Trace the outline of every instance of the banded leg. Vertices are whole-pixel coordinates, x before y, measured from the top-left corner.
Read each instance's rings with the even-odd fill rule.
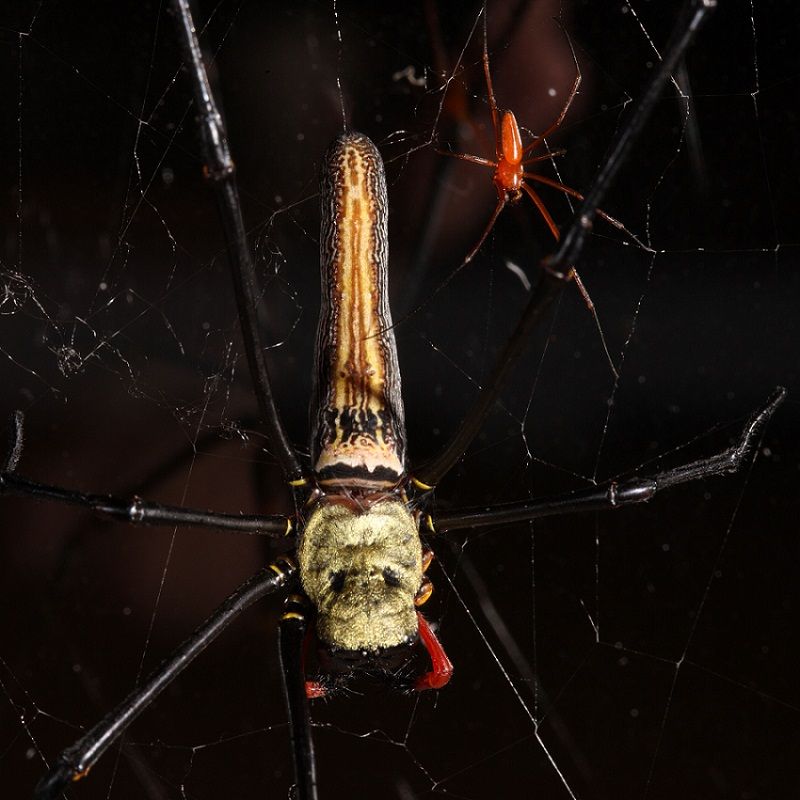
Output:
[[[64,750],[34,790],[34,800],[55,800],[69,784],[83,778],[107,749],[183,670],[243,611],[259,599],[278,590],[287,584],[295,573],[296,567],[290,559],[281,557],[268,567],[257,572],[233,593],[138,687],[102,720],[93,727],[72,746]]]
[[[307,689],[308,685],[305,680],[304,653],[307,637],[307,622],[302,599],[288,598],[287,608],[281,619],[279,631],[279,646],[284,688],[288,711],[295,772],[297,800],[317,800],[316,766],[309,715]]]

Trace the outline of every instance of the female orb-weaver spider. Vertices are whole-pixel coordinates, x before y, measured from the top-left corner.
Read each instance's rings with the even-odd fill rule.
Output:
[[[330,319],[320,321],[318,403],[311,473],[302,469],[283,432],[258,344],[254,314],[254,287],[226,141],[206,80],[186,2],[177,3],[204,128],[208,174],[219,187],[248,355],[272,447],[281,458],[287,480],[305,500],[303,513],[296,518],[229,515],[170,508],[137,500],[120,502],[104,496],[88,495],[35,483],[15,473],[21,452],[21,421],[2,471],[3,490],[80,504],[131,522],[166,522],[283,534],[290,521],[298,538],[298,566],[289,557],[278,560],[243,586],[158,670],[108,717],[68,750],[40,786],[40,797],[55,796],[66,782],[81,777],[142,709],[245,606],[298,578],[316,606],[316,630],[335,656],[366,653],[368,663],[393,646],[412,645],[418,633],[432,655],[433,669],[416,679],[417,688],[439,688],[449,677],[449,665],[414,604],[427,598],[419,525],[424,533],[495,525],[559,512],[612,508],[649,499],[660,489],[736,469],[750,452],[762,428],[782,397],[780,392],[749,422],[740,443],[721,454],[651,476],[555,498],[427,515],[430,491],[456,462],[478,430],[533,326],[571,277],[570,265],[580,256],[582,235],[630,140],[639,130],[660,88],[708,9],[695,6],[681,24],[638,112],[624,130],[618,146],[588,197],[578,221],[564,238],[562,250],[548,262],[537,290],[493,377],[452,441],[439,458],[408,473],[404,457],[403,414],[384,284],[386,266],[384,177],[379,157],[369,141],[353,133],[340,138],[331,152],[325,176],[328,185],[322,208],[329,214],[322,228],[323,269],[340,266],[347,278],[324,276]],[[302,798],[316,795],[304,694],[319,695],[325,686],[305,683],[301,667],[306,611],[301,604],[292,605],[282,621],[282,650],[292,720],[295,731],[298,784]],[[318,541],[314,534],[331,532],[347,516],[361,538],[346,562],[356,567],[332,569],[326,553],[321,558],[311,551],[329,546],[324,538]],[[355,576],[374,589],[378,604],[396,606],[396,625],[383,612],[373,617],[364,609],[372,588],[348,584]],[[365,540],[396,526],[400,535],[392,543]],[[332,560],[340,556],[341,546],[329,555]]]

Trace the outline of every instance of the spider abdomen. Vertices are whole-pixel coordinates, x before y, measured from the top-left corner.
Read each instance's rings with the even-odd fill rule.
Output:
[[[321,186],[321,264],[322,300],[316,352],[317,368],[312,417],[312,455],[317,481],[324,486],[346,486],[371,490],[395,486],[405,474],[405,426],[395,341],[391,326],[387,284],[388,252],[387,199],[383,162],[375,145],[363,134],[347,133],[336,139],[324,157]]]

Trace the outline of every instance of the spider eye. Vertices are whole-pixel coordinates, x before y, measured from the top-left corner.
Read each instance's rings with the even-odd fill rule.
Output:
[[[392,587],[396,587],[400,585],[400,578],[395,571],[388,567],[383,569],[383,576],[385,581],[387,585]]]
[[[329,580],[331,589],[335,592],[340,592],[343,590],[345,581],[346,573],[343,569],[335,572],[330,573]]]

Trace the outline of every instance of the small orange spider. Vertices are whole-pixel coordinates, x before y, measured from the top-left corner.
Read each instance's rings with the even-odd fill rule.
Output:
[[[495,169],[493,180],[498,194],[498,202],[481,237],[462,262],[461,268],[470,262],[480,249],[506,204],[519,202],[524,192],[529,196],[541,214],[557,242],[560,238],[560,232],[541,198],[527,181],[539,183],[558,190],[578,200],[584,199],[581,193],[551,178],[525,171],[525,167],[565,154],[566,150],[560,149],[529,158],[524,158],[560,127],[576,95],[581,82],[581,76],[579,71],[565,103],[558,116],[544,132],[534,138],[527,146],[523,147],[520,129],[513,111],[507,110],[502,112],[502,119],[496,102],[491,78],[487,42],[486,19],[484,15],[483,65],[495,139],[496,161],[473,155],[439,150],[441,154]],[[599,209],[596,213],[611,224],[635,239],[619,221]],[[576,283],[591,309],[591,301],[576,274]]]

